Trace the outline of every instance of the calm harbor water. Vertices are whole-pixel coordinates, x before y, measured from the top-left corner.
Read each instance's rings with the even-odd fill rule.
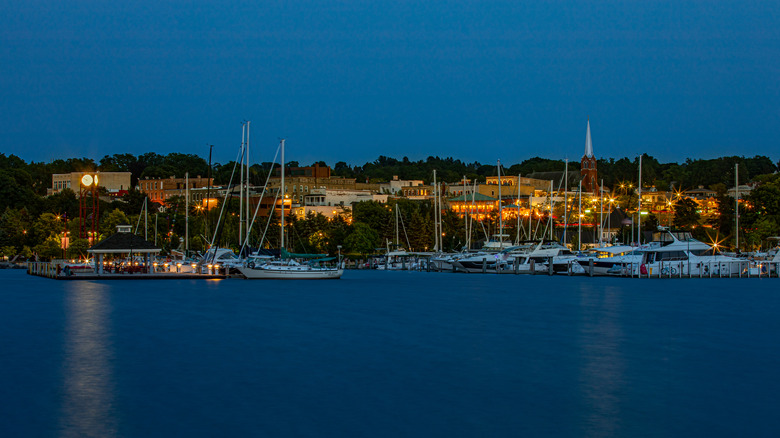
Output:
[[[775,279],[649,280],[598,278],[348,271],[340,281],[311,282],[218,280],[212,281],[139,281],[65,282],[27,276],[23,271],[0,271],[0,377],[0,436],[267,436],[271,437],[424,436],[562,436],[680,437],[701,436],[780,436],[780,348],[780,281]]]

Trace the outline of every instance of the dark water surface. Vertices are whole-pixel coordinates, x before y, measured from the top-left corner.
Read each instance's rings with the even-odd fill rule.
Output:
[[[586,436],[656,437],[780,436],[780,279],[640,280],[634,279],[348,271],[340,281],[140,281],[68,282],[29,277],[22,271],[0,271],[0,436],[118,436],[421,437]]]

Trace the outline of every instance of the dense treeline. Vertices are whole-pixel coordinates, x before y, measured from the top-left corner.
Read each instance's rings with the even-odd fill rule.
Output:
[[[74,192],[66,189],[55,195],[45,196],[53,174],[80,171],[129,171],[134,185],[140,179],[154,177],[206,176],[209,172],[208,162],[197,155],[172,153],[167,155],[148,153],[143,155],[119,154],[104,157],[97,162],[88,158],[73,158],[46,163],[26,162],[19,157],[0,154],[0,255],[28,257],[34,254],[46,258],[83,256],[88,245],[87,241],[73,237],[66,255],[60,247],[60,238],[65,230],[78,237],[80,226],[78,199]],[[739,183],[757,182],[741,212],[741,240],[748,248],[762,245],[767,237],[780,235],[780,177],[777,164],[766,157],[725,157],[709,160],[688,160],[683,163],[662,163],[645,154],[642,159],[644,186],[654,186],[659,190],[681,190],[702,186],[716,190],[720,203],[719,214],[705,222],[700,216],[695,205],[683,200],[676,203],[674,219],[648,217],[648,224],[660,223],[693,230],[703,239],[733,241],[735,221],[734,200],[726,196],[726,188],[734,186],[734,165],[739,164]],[[431,250],[433,242],[433,208],[429,202],[400,199],[385,205],[373,202],[357,204],[352,213],[352,221],[341,219],[329,220],[318,214],[299,220],[291,219],[288,230],[290,249],[299,252],[336,252],[340,244],[345,252],[366,255],[394,240],[392,207],[398,203],[403,228],[400,244],[417,251]],[[145,196],[133,189],[120,200],[100,203],[100,233],[105,236],[113,233],[117,224],[130,223],[167,251],[184,246],[185,224],[184,201],[174,198],[163,212],[154,204],[149,206],[149,217],[141,216]],[[394,177],[431,181],[434,168],[440,181],[459,182],[464,175],[471,180],[482,180],[497,173],[495,164],[467,163],[450,158],[429,157],[425,160],[412,161],[405,157],[400,160],[381,156],[376,161],[359,166],[350,166],[343,162],[335,163],[333,174],[378,182]],[[598,164],[599,176],[609,188],[624,182],[637,182],[638,157],[600,160]],[[208,212],[209,217],[191,207],[189,222],[190,249],[202,250],[214,234],[219,208]],[[533,176],[535,172],[563,171],[564,161],[536,157],[504,167],[502,174]],[[443,217],[446,249],[460,249],[466,240],[464,221],[446,211]],[[217,233],[217,243],[237,248],[238,217],[229,213],[222,221]],[[211,172],[216,184],[228,184],[235,162],[215,163]],[[473,229],[472,241],[476,242],[497,231],[497,217],[491,217]],[[262,184],[272,163],[262,163],[251,166],[250,178],[253,184]],[[250,242],[253,246],[261,245],[262,229],[279,229],[275,218],[255,226]],[[262,245],[278,246],[279,232],[269,232]],[[632,194],[624,192],[621,202],[632,206]],[[509,223],[507,232],[514,236],[518,231]],[[580,163],[569,163],[569,170],[577,171]],[[229,204],[227,212],[238,210]]]
[[[642,158],[642,174],[644,186],[653,186],[660,190],[683,190],[700,186],[707,187],[720,183],[730,187],[734,185],[734,174],[735,164],[739,164],[740,172],[740,185],[752,180],[757,176],[777,172],[780,162],[774,164],[768,156],[757,156],[750,158],[735,156],[704,160],[687,160],[683,163],[662,163],[645,153]],[[469,179],[484,180],[485,177],[497,175],[497,164],[484,165],[477,162],[469,164],[450,158],[429,157],[425,160],[411,161],[406,157],[399,160],[381,155],[376,161],[359,166],[350,166],[343,162],[336,163],[333,169],[336,175],[354,177],[359,180],[386,181],[396,175],[403,179],[423,180],[430,183],[434,168],[440,181],[453,182],[460,181],[464,175]],[[599,176],[607,187],[614,187],[622,182],[638,182],[639,156],[633,159],[625,158],[618,159],[599,159],[597,166]],[[565,167],[565,161],[534,157],[517,164],[507,165],[502,163],[502,174],[530,176],[540,172],[563,171]],[[580,162],[569,162],[568,167],[570,171],[580,171]]]

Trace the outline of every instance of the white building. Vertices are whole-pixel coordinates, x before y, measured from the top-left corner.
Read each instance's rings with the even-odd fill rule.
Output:
[[[408,187],[414,187],[423,186],[423,180],[400,180],[397,175],[393,175],[393,180],[385,183],[380,183],[380,193],[386,194],[395,195],[399,192],[401,192],[403,188]]]
[[[298,217],[303,218],[310,212],[323,214],[325,217],[332,218],[336,216],[343,215],[351,216],[351,212],[353,204],[365,201],[376,201],[382,203],[386,203],[388,198],[388,194],[376,194],[368,190],[325,189],[321,188],[318,189],[311,189],[310,193],[305,195],[303,200],[303,204],[295,209],[295,213]]]
[[[309,194],[304,196],[303,206],[322,206],[333,207],[338,206],[350,208],[355,203],[365,201],[377,201],[383,203],[387,202],[388,194],[376,194],[366,190],[327,189],[319,188],[321,189],[312,189]]]

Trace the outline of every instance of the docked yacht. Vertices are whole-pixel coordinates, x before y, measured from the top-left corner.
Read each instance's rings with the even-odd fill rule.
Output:
[[[660,246],[660,242],[651,242],[651,243],[638,246],[620,245],[594,248],[588,256],[576,260],[586,272],[590,269],[591,262],[593,264],[593,276],[612,275],[621,275],[624,266],[638,265],[641,261],[643,255],[646,250]]]
[[[494,272],[505,269],[509,262],[509,254],[519,248],[508,241],[509,235],[505,234],[494,234],[491,239],[484,243],[481,249],[475,252],[464,252],[453,256],[450,260],[450,269],[454,268],[457,272],[478,273],[483,273],[483,264],[485,272]]]
[[[738,275],[746,264],[744,259],[719,254],[718,249],[691,237],[690,232],[673,232],[664,230],[654,234],[653,242],[661,242],[659,246],[645,250],[639,263],[627,267],[628,275],[657,276],[709,276],[714,275],[723,276]]]
[[[385,253],[384,257],[377,261],[376,269],[381,270],[410,270],[416,268],[416,264],[413,259],[413,255],[400,247],[393,250],[390,250]]]
[[[237,268],[243,265],[243,261],[231,248],[222,248],[214,247],[207,250],[202,258],[197,264],[195,270],[200,273],[210,273],[212,270],[223,271],[227,273],[235,272]]]

